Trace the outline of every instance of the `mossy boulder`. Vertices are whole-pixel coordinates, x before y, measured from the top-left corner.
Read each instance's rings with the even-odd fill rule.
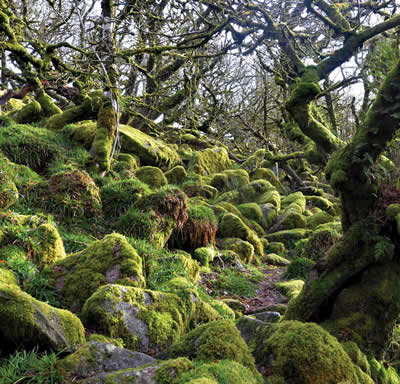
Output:
[[[36,256],[33,258],[39,269],[42,269],[47,266],[54,264],[56,261],[64,259],[66,255],[63,242],[56,228],[53,224],[47,223],[40,225],[37,229],[37,233],[35,236],[37,240],[36,249],[37,249]]]
[[[223,238],[239,238],[246,241],[250,243],[254,246],[254,250],[257,255],[262,256],[263,254],[263,247],[261,242],[257,234],[246,225],[243,222],[239,217],[231,213],[227,213],[222,217],[219,229],[218,230],[218,235]]]
[[[283,321],[272,326],[267,326],[259,329],[256,337],[257,345],[255,353],[256,361],[264,365],[268,382],[275,383],[329,384],[346,383],[359,383],[353,363],[337,340],[321,327],[313,323],[303,323],[295,321]]]
[[[264,215],[263,210],[260,205],[254,202],[250,203],[247,203],[238,205],[237,208],[241,213],[241,214],[249,220],[253,220],[263,228],[265,229],[267,227],[267,223],[264,219]]]
[[[174,294],[140,289],[113,284],[100,287],[86,302],[82,311],[82,318],[85,324],[91,324],[101,331],[115,338],[121,338],[128,349],[144,352],[151,350],[160,351],[169,346],[183,335],[189,320],[189,314],[185,309],[184,303],[181,298]]]
[[[108,283],[114,283],[123,284],[128,286],[141,287],[146,283],[142,273],[142,261],[137,253],[122,235],[115,233],[106,236],[101,240],[97,241],[82,251],[71,255],[55,263],[56,264],[47,270],[54,282],[57,290],[62,296],[64,304],[69,308],[78,312],[86,300],[95,292],[98,287]]]
[[[241,336],[233,321],[227,320],[221,320],[204,324],[191,331],[185,335],[176,343],[171,347],[171,356],[176,357],[189,357],[197,361],[210,362],[215,360],[228,359],[235,361],[242,364],[250,369],[255,373],[256,371],[254,359],[249,350],[247,345]]]
[[[138,167],[138,162],[134,156],[130,154],[124,153],[120,153],[113,167],[113,170],[118,173],[127,172],[133,173]]]
[[[291,261],[287,268],[285,275],[286,278],[291,279],[296,279],[300,278],[305,280],[311,270],[315,264],[315,262],[309,259],[300,257],[298,257]]]
[[[249,263],[253,260],[254,254],[254,246],[250,243],[239,238],[225,238],[223,241],[223,249],[231,250],[235,252],[239,257],[241,261],[245,263]]]
[[[176,166],[169,170],[170,171],[165,172],[165,177],[166,177],[169,184],[181,184],[187,176],[187,172],[183,166]]]
[[[265,253],[274,253],[282,255],[285,251],[285,246],[283,243],[279,242],[270,242],[266,239],[263,238],[263,240],[266,240],[268,244],[267,245],[264,249]]]
[[[234,189],[240,188],[249,183],[249,177],[248,173],[244,170],[237,169],[239,170],[226,170],[221,173],[214,174],[209,184],[216,188],[221,192],[225,192]]]
[[[302,192],[296,192],[287,196],[282,199],[281,204],[283,210],[289,207],[290,207],[295,210],[302,214],[305,212],[306,204],[306,199]]]
[[[28,192],[28,196],[34,199],[34,204],[38,207],[46,211],[65,217],[85,217],[87,218],[99,216],[102,210],[102,204],[100,196],[99,189],[87,172],[79,170],[72,170],[74,171],[61,172],[51,176],[48,182],[43,182],[33,186]]]
[[[216,147],[210,148],[200,152],[196,152],[189,163],[188,170],[203,176],[210,175],[224,170],[231,167],[232,163],[229,157],[228,153],[226,149],[221,147]]]
[[[335,221],[335,217],[326,212],[322,210],[320,210],[313,212],[315,213],[311,215],[306,217],[307,224],[307,228],[312,229],[316,229],[319,225],[329,223]]]
[[[136,177],[143,182],[151,186],[152,187],[157,189],[164,185],[168,184],[168,181],[161,169],[157,167],[149,166],[145,166],[138,168],[136,171]]]
[[[320,208],[322,210],[333,216],[337,215],[336,209],[334,204],[326,198],[325,197],[317,196],[306,196],[306,204],[309,206]]]
[[[71,375],[78,376],[82,379],[92,376],[96,374],[117,371],[124,369],[139,367],[143,365],[155,363],[156,359],[139,352],[133,352],[129,350],[121,348],[109,343],[91,341],[82,346],[75,352],[59,361],[58,366],[62,368]]]
[[[139,157],[142,165],[156,166],[164,170],[167,170],[181,164],[181,158],[173,147],[164,143],[162,140],[154,138],[132,127],[125,125],[120,125],[121,143],[121,150],[126,153],[130,153]]]
[[[314,261],[318,261],[325,256],[327,251],[331,248],[333,244],[339,240],[341,236],[337,231],[329,228],[325,229],[315,229],[306,241],[302,249],[301,256],[302,257],[310,259]]]
[[[12,117],[15,121],[16,123],[20,124],[24,124],[34,122],[40,120],[42,111],[42,108],[38,101],[34,100],[33,100],[28,104],[27,104],[13,114]]]
[[[297,229],[284,230],[265,235],[265,238],[271,242],[280,242],[285,244],[287,242],[299,240],[307,237],[310,233],[310,231],[309,231],[304,228],[295,228]]]
[[[3,342],[2,346],[11,351],[23,345],[26,348],[33,348],[38,347],[42,350],[51,349],[55,351],[70,350],[74,349],[77,345],[85,342],[84,329],[79,319],[69,311],[55,308],[43,302],[37,300],[21,290],[12,280],[8,279],[6,283],[0,282],[0,335]]]
[[[272,170],[268,168],[257,168],[251,175],[250,180],[252,181],[262,179],[269,181],[278,191],[285,191],[284,187],[278,178]]]
[[[287,259],[283,257],[273,253],[268,253],[265,257],[264,261],[268,264],[276,266],[286,266],[290,264],[290,261]]]
[[[272,205],[278,212],[281,208],[281,197],[278,191],[273,188],[268,190],[256,198],[256,202],[262,205],[267,205],[265,204]]]
[[[193,254],[193,258],[199,262],[201,266],[208,266],[211,261],[213,260],[216,255],[216,251],[213,248],[209,247],[202,247],[195,249],[195,250]]]
[[[240,166],[241,169],[245,169],[246,171],[250,172],[254,171],[261,166],[263,161],[265,157],[266,151],[265,149],[258,149],[254,154],[247,158],[245,162],[243,162]]]
[[[292,209],[292,207],[287,207],[289,208],[286,208],[282,215],[282,216],[277,219],[279,226],[275,229],[280,230],[287,230],[299,228],[306,228],[307,226],[307,221],[304,215],[301,214]]]

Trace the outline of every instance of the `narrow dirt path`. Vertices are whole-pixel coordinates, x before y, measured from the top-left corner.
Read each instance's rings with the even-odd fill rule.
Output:
[[[265,279],[259,283],[259,287],[255,296],[251,298],[246,299],[242,299],[241,302],[246,305],[248,314],[252,314],[261,308],[275,305],[282,304],[282,295],[275,286],[274,283],[282,280],[282,276],[286,269],[286,267],[275,267],[272,269],[267,269],[264,271]]]

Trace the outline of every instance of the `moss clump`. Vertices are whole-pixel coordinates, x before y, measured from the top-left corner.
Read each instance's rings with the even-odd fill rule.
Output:
[[[259,329],[256,352],[255,350],[256,361],[262,363],[266,368],[267,380],[270,381],[269,377],[281,378],[281,383],[292,382],[296,383],[315,384],[358,383],[356,372],[350,359],[336,339],[315,323],[303,323],[295,321],[285,321],[267,328]]]
[[[46,211],[65,217],[87,217],[85,218],[100,216],[102,208],[101,200],[98,188],[91,177],[85,171],[73,170],[74,171],[61,172],[51,176],[48,182],[44,182],[33,186],[28,192],[29,196],[36,199],[35,205]]]
[[[240,168],[243,169],[247,170],[249,172],[254,171],[261,166],[261,165],[264,160],[265,155],[267,150],[263,149],[259,149],[244,162],[240,165]]]
[[[267,238],[262,240],[266,240],[268,244],[264,249],[265,253],[274,253],[278,254],[283,255],[285,251],[285,246],[283,243],[279,242],[268,242]]]
[[[132,172],[132,173],[139,167],[138,162],[135,157],[130,154],[120,153],[117,158],[117,160],[114,165],[113,168],[114,171],[119,173],[124,172]]]
[[[181,184],[187,176],[187,172],[183,166],[177,166],[164,173],[166,178],[169,184]]]
[[[326,212],[321,210],[317,210],[313,215],[309,216],[306,218],[307,222],[307,228],[312,229],[316,229],[319,225],[333,222],[335,219],[333,216]]]
[[[151,186],[152,187],[157,189],[167,184],[168,184],[167,178],[165,176],[161,169],[151,166],[145,166],[138,168],[136,171],[136,177],[143,182]]]
[[[226,249],[234,251],[239,257],[241,261],[245,262],[246,263],[251,263],[253,259],[254,255],[254,247],[252,244],[247,241],[242,240],[238,238],[225,238],[223,244],[223,248]]]
[[[151,193],[151,190],[147,184],[135,179],[124,179],[122,180],[112,181],[100,188],[100,193],[104,214],[108,217],[117,217],[126,212],[128,208],[140,198]]]
[[[178,358],[173,360],[169,360],[165,362],[157,369],[156,374],[156,384],[171,384],[175,382],[181,381],[178,380],[183,373],[189,371],[193,368],[193,363],[189,359],[185,358]]]
[[[306,196],[306,204],[315,207],[319,208],[324,211],[333,216],[337,214],[335,206],[332,202],[325,198],[320,196]]]
[[[294,193],[289,195],[282,199],[281,203],[282,207],[282,209],[291,208],[297,211],[302,214],[304,213],[306,205],[306,199],[302,192],[296,192]]]
[[[274,233],[265,235],[266,239],[272,242],[279,242],[283,243],[302,239],[308,237],[310,231],[307,230],[303,228],[295,228],[297,229],[285,230],[279,231]]]
[[[301,257],[313,260],[314,261],[318,261],[325,256],[327,251],[330,249],[333,244],[339,240],[340,234],[336,230],[328,229],[315,229],[312,234],[306,241],[304,245],[301,253]]]
[[[39,269],[43,269],[45,267],[53,264],[57,261],[62,259],[66,257],[66,255],[63,242],[55,226],[51,224],[47,223],[39,226],[35,235],[37,243],[37,253],[35,261]]]
[[[247,367],[256,372],[253,358],[249,350],[247,345],[241,336],[234,323],[229,320],[221,320],[201,325],[184,336],[176,343],[171,347],[171,355],[175,357],[181,356],[191,357],[198,361],[212,361],[222,359],[230,359],[242,364]]]
[[[29,104],[27,104],[21,109],[16,112],[13,116],[14,120],[19,124],[25,124],[34,122],[40,120],[42,111],[42,108],[40,104],[36,100],[32,100]]]
[[[242,220],[234,214],[228,213],[223,216],[221,222],[218,232],[219,236],[223,238],[228,237],[239,238],[243,240],[247,241],[252,244],[257,255],[262,256],[263,254],[263,249],[262,244],[260,240],[254,231],[244,224]]]
[[[9,348],[16,348],[23,344],[25,348],[30,348],[39,347],[41,349],[50,349],[57,351],[72,349],[77,345],[85,342],[84,329],[79,319],[69,311],[54,308],[43,302],[36,300],[26,293],[22,291],[14,284],[0,283],[0,317],[2,320],[0,323],[0,334],[4,344],[3,345]]]
[[[265,229],[266,228],[268,223],[264,220],[264,214],[262,209],[260,205],[256,203],[252,202],[253,203],[248,203],[242,204],[237,206],[237,208],[241,213],[241,214],[249,220],[253,220],[263,228]]]
[[[199,262],[201,266],[208,266],[210,261],[214,260],[215,255],[215,251],[213,248],[207,247],[202,247],[195,249],[195,250],[193,254],[193,258]]]
[[[122,235],[114,233],[106,236],[101,240],[94,243],[82,251],[69,256],[64,259],[59,261],[53,266],[47,270],[50,276],[55,282],[55,286],[62,296],[64,304],[69,308],[75,311],[79,310],[87,298],[94,293],[97,288],[106,283],[115,283],[124,284],[128,286],[143,286],[145,282],[142,272],[142,261],[136,252]]]
[[[188,167],[189,171],[205,176],[220,172],[226,169],[231,167],[232,164],[226,149],[221,147],[216,147],[214,148],[210,148],[200,152],[196,152],[192,158],[190,162]]]

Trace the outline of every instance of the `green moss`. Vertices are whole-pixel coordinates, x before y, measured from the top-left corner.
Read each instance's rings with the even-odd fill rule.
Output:
[[[177,166],[164,173],[166,178],[167,178],[169,184],[181,184],[187,176],[187,173],[184,167],[180,166]]]
[[[263,211],[260,205],[256,203],[252,202],[254,203],[248,203],[242,204],[237,206],[237,208],[241,213],[241,214],[247,218],[247,219],[256,221],[259,225],[261,225],[264,229],[267,228],[267,223],[264,219],[264,216]]]
[[[395,218],[400,212],[400,204],[391,204],[386,208],[385,212],[385,216],[391,219],[395,219]]]
[[[62,132],[69,136],[71,138],[79,142],[88,150],[91,148],[92,144],[95,134],[97,125],[95,121],[88,120],[84,120],[75,123],[66,125],[63,129]]]
[[[290,280],[288,281],[275,283],[275,285],[278,289],[280,291],[286,296],[290,299],[297,297],[300,293],[304,285],[304,281],[302,280]]]
[[[62,111],[53,101],[51,97],[44,92],[42,91],[37,99],[42,109],[42,112],[43,116],[48,117],[57,114],[62,113]]]
[[[263,254],[263,249],[262,244],[255,232],[245,225],[241,219],[234,214],[228,213],[223,216],[218,231],[220,237],[234,237],[247,241],[252,244],[257,255],[262,256]]]
[[[237,189],[246,185],[249,183],[249,175],[245,170],[240,169],[236,170],[226,170],[221,173],[214,174],[209,184],[216,188],[220,191],[228,191],[232,189]]]
[[[190,172],[196,173],[200,175],[210,175],[214,173],[220,172],[226,169],[231,167],[232,164],[226,149],[221,147],[217,147],[213,148],[210,148],[200,152],[196,152],[192,158],[189,164],[188,168]]]
[[[47,223],[39,226],[35,235],[36,237],[40,239],[37,249],[37,260],[35,260],[39,268],[40,269],[53,264],[57,261],[62,259],[66,257],[66,255],[64,247],[63,242],[55,226],[51,224]]]
[[[171,347],[171,355],[175,357],[182,356],[191,357],[198,361],[210,361],[222,359],[230,359],[242,364],[247,367],[256,372],[253,358],[245,342],[241,337],[239,332],[232,321],[228,320],[219,320],[221,321],[212,322],[200,326],[185,335],[176,343]]]
[[[312,384],[358,383],[356,372],[350,359],[336,339],[316,324],[312,323],[304,323],[293,321],[284,321],[267,328],[259,330],[258,343],[255,354],[257,362],[262,363],[266,368],[268,382],[270,376],[277,376],[282,378],[284,383],[289,382]],[[261,335],[266,332],[266,337]]]
[[[121,150],[126,153],[130,153],[139,157],[142,165],[156,166],[164,170],[170,169],[181,163],[181,160],[178,154],[173,148],[173,147],[166,144],[161,140],[151,137],[144,133],[136,129],[126,125],[120,125],[121,145]]]
[[[336,230],[328,229],[315,229],[304,245],[301,255],[302,257],[317,261],[324,257],[333,244],[339,240],[340,234]]]
[[[17,188],[9,175],[3,170],[0,173],[0,209],[6,209],[15,204],[19,197]]]
[[[266,204],[271,205],[276,208],[274,209],[278,212],[281,208],[281,197],[279,193],[279,192],[274,189],[270,189],[257,198],[256,201],[260,204],[264,205]]]
[[[280,242],[284,243],[286,242],[298,240],[308,237],[309,233],[309,231],[303,228],[295,228],[297,229],[284,230],[280,231],[270,234],[265,235],[266,239],[272,242]]]
[[[32,100],[31,102],[18,111],[12,116],[16,123],[20,124],[24,124],[34,122],[40,120],[42,111],[42,108],[40,104],[36,100]]]
[[[251,174],[251,176],[250,180],[253,181],[257,180],[262,179],[269,181],[276,189],[281,191],[285,191],[285,189],[281,182],[280,182],[278,178],[272,170],[268,168],[257,168],[254,173]]]
[[[289,264],[285,274],[285,277],[289,279],[306,279],[309,273],[315,264],[316,263],[311,260],[306,258],[305,258],[300,257],[296,258]]]
[[[193,363],[189,359],[185,358],[178,358],[173,360],[169,360],[165,362],[157,369],[156,374],[156,384],[170,384],[177,381],[174,381],[181,376],[183,372],[186,372],[193,369]]]
[[[315,229],[321,224],[330,223],[336,220],[335,219],[332,215],[324,211],[320,210],[311,215],[306,218],[307,222],[307,228],[314,230]]]
[[[168,184],[168,181],[166,177],[163,172],[159,168],[151,166],[145,166],[138,168],[136,171],[136,177],[143,182],[154,188],[159,188],[164,185]]]
[[[296,192],[294,193],[289,195],[283,198],[281,202],[282,208],[283,209],[289,208],[298,209],[300,214],[304,213],[306,205],[306,199],[302,192]]]
[[[50,130],[57,131],[63,129],[66,125],[83,120],[86,120],[92,118],[97,118],[97,114],[102,104],[103,98],[103,92],[100,90],[92,93],[85,99],[81,105],[67,109],[63,112],[52,116],[48,119],[45,125],[45,128]]]
[[[10,269],[0,268],[0,284],[3,284],[19,286],[18,285],[17,279],[15,275]],[[2,260],[5,260],[1,258],[0,260],[4,261]],[[4,257],[2,256],[0,256],[0,257]]]
[[[207,247],[202,247],[195,249],[195,250],[193,254],[193,258],[199,262],[201,266],[208,266],[210,261],[214,260],[215,255],[215,251],[213,248]]]
[[[128,286],[144,286],[144,278],[142,274],[142,261],[136,252],[122,235],[114,233],[106,236],[101,240],[94,243],[82,251],[69,256],[64,259],[59,261],[52,267],[48,271],[51,277],[55,282],[55,286],[60,293],[66,306],[74,310],[79,310],[87,298],[95,292],[97,288],[106,283],[115,283],[124,284]]]
[[[274,253],[282,255],[285,251],[285,246],[283,243],[279,242],[270,242],[266,239],[261,239],[267,241],[268,243],[267,247],[264,247],[265,254],[266,253]]]
[[[336,210],[334,204],[327,199],[323,197],[319,196],[306,196],[306,201],[307,205],[311,205],[313,207],[317,207],[324,211],[325,211],[331,215],[335,216],[336,214]]]
[[[259,149],[244,162],[240,165],[240,168],[243,169],[247,170],[249,172],[253,171],[260,167],[264,159],[266,151],[265,149]]]

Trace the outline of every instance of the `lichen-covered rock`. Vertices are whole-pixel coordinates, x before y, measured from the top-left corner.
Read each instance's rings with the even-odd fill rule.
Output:
[[[137,253],[122,235],[115,233],[106,236],[101,240],[97,241],[82,251],[69,256],[64,259],[59,261],[48,270],[50,276],[54,281],[55,288],[62,295],[64,304],[69,308],[78,312],[86,300],[95,292],[98,287],[108,283],[114,283],[142,287],[146,283],[142,273],[142,261]]]
[[[82,311],[82,317],[85,324],[91,324],[100,330],[113,337],[123,339],[125,344],[128,349],[144,352],[151,351],[160,351],[179,339],[183,334],[189,319],[189,314],[185,309],[184,302],[175,294],[152,291],[112,284],[101,287],[86,301]]]
[[[72,217],[85,217],[87,218],[101,215],[102,204],[98,188],[91,177],[85,171],[77,170],[61,172],[51,176],[48,182],[44,182],[33,186],[29,191],[28,196],[35,200],[34,204],[39,207],[48,212],[54,213],[61,216]]]
[[[38,347],[43,350],[50,349],[57,351],[74,349],[77,345],[85,342],[84,329],[79,319],[69,311],[56,308],[35,299],[23,291],[8,278],[8,282],[4,283],[0,282],[0,334],[3,346],[11,350],[22,345],[26,348],[31,348]]]
[[[275,383],[329,384],[346,383],[359,384],[356,372],[351,360],[337,340],[326,331],[316,324],[312,323],[303,323],[295,321],[284,321],[271,326],[262,327],[258,329],[256,338],[257,344],[255,353],[256,361],[264,365],[268,382]]]
[[[254,254],[254,247],[250,242],[242,240],[243,239],[237,238],[225,238],[223,241],[223,248],[226,249],[234,251],[239,257],[242,262],[249,263],[253,260]]]
[[[164,170],[170,169],[177,165],[181,165],[181,160],[179,155],[173,148],[172,146],[166,144],[160,140],[152,137],[132,127],[120,124],[121,144],[121,149],[123,152],[130,153],[139,157],[142,165],[156,166]]]
[[[151,186],[152,187],[157,189],[164,185],[168,184],[167,178],[165,176],[161,169],[157,167],[149,166],[145,166],[138,168],[136,171],[136,177],[143,182]]]
[[[244,170],[226,170],[221,173],[214,174],[209,184],[216,188],[220,191],[225,192],[229,190],[241,188],[249,183],[249,177],[248,173]]]
[[[190,172],[196,173],[200,175],[210,175],[224,170],[231,167],[232,163],[229,157],[228,153],[226,149],[221,147],[217,147],[213,148],[210,148],[200,152],[196,152],[192,158],[189,164],[188,168]]]
[[[226,213],[222,218],[218,232],[219,236],[223,238],[239,238],[243,240],[247,241],[253,245],[256,254],[262,256],[263,254],[263,247],[261,242],[256,233],[243,223],[243,221],[237,216],[230,213]]]
[[[166,178],[169,184],[181,184],[187,176],[187,172],[183,166],[177,166],[164,173]]]
[[[176,357],[190,357],[197,361],[209,362],[222,359],[229,359],[242,364],[252,370],[252,372],[256,373],[253,356],[251,354],[247,345],[241,336],[233,321],[227,320],[221,320],[204,324],[191,331],[185,335],[176,343],[171,348],[171,356]]]
[[[120,348],[112,344],[99,342],[91,341],[80,348],[75,352],[60,361],[58,365],[71,375],[76,375],[83,379],[97,374],[122,370],[129,368],[134,368],[153,363],[157,360],[147,355],[139,352],[133,352],[126,349]]]

